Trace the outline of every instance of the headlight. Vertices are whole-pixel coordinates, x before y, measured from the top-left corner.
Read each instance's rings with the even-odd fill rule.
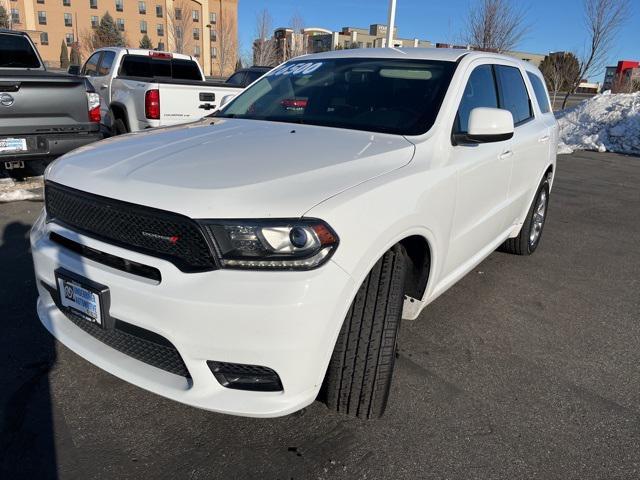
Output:
[[[223,268],[252,269],[308,270],[320,266],[330,258],[338,244],[338,238],[334,231],[324,222],[314,219],[291,219],[289,220],[219,220],[203,221],[202,223],[210,234]]]

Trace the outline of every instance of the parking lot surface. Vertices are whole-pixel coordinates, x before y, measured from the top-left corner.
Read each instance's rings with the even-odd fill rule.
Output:
[[[53,340],[34,314],[36,295],[27,237],[29,227],[42,205],[38,202],[0,203],[0,319],[0,478],[50,478],[73,479],[106,478],[258,478],[262,479],[383,478],[505,478],[640,478],[640,191],[640,158],[585,152],[560,157],[546,228],[537,254],[527,258],[495,253],[425,310],[417,321],[402,323],[399,355],[388,411],[380,421],[364,422],[331,413],[318,401],[300,413],[277,419],[238,418],[197,410],[153,395],[103,372]]]

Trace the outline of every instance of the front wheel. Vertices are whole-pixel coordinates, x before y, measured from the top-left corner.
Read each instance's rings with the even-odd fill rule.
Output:
[[[538,247],[546,220],[549,198],[549,183],[546,178],[540,185],[535,198],[528,212],[521,230],[518,236],[514,238],[507,239],[500,249],[505,252],[520,255],[531,255]]]
[[[380,417],[384,413],[389,395],[396,354],[396,341],[402,313],[406,268],[406,258],[402,246],[395,246],[378,261],[364,281],[351,305],[340,332],[325,378],[321,396],[329,408],[348,415],[367,419]]]

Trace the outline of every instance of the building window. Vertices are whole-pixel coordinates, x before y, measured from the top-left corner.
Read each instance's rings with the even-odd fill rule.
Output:
[[[91,9],[97,9],[98,7],[98,1],[96,0],[89,0],[89,4]]]
[[[216,22],[216,13],[214,12],[210,12],[209,15],[209,23],[211,24],[215,24]]]
[[[121,12],[123,11],[123,0],[116,0],[115,3],[116,11]]]
[[[193,31],[193,39],[195,40],[199,40],[200,38],[200,32],[199,28],[194,28]]]
[[[160,5],[156,5],[155,9],[156,13],[156,17],[161,18],[163,17],[163,7]]]
[[[70,27],[73,25],[72,18],[72,14],[70,13],[64,13],[64,23],[66,27]]]
[[[66,33],[65,36],[65,41],[68,47],[74,43],[74,37],[73,33]]]
[[[40,4],[44,4],[45,2],[45,0],[37,0],[37,3]]]
[[[181,26],[176,26],[175,29],[175,34],[176,38],[181,39],[182,39],[183,34]]]
[[[217,49],[214,45],[211,49],[211,58],[217,58]]]
[[[71,6],[71,0],[63,0],[63,6]]]
[[[192,10],[192,18],[193,22],[199,22],[200,15],[198,14],[200,13],[199,10]]]
[[[38,23],[41,25],[46,25],[47,23],[47,16],[45,11],[38,11]]]
[[[124,19],[118,18],[116,21],[117,27],[119,31],[124,31],[125,29],[125,24]]]
[[[196,57],[200,57],[201,52],[200,50],[200,46],[195,46],[194,49],[194,56]]]
[[[211,28],[210,31],[210,41],[213,42],[217,41],[217,32],[215,28]]]
[[[140,32],[144,34],[148,33],[147,32],[147,22],[143,20],[144,21],[140,21]]]
[[[182,20],[182,12],[180,8],[176,8],[174,11],[174,14],[175,20]]]
[[[146,14],[146,2],[144,1],[140,1],[139,0],[138,5],[139,14]]]
[[[18,9],[12,8],[11,11],[11,20],[13,24],[20,24],[20,14]]]
[[[157,24],[156,30],[157,36],[161,37],[164,36],[164,25],[162,24]]]
[[[157,50],[164,50],[165,48],[164,42],[158,42],[157,46]]]
[[[99,25],[99,17],[94,15],[95,16],[91,16],[91,27],[93,28],[97,28]]]
[[[40,44],[43,45],[47,45],[49,44],[48,33],[46,32],[42,32],[40,35]]]

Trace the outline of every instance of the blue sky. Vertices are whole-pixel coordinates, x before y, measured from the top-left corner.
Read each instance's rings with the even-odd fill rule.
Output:
[[[338,30],[344,26],[357,26],[366,27],[372,23],[386,23],[387,17],[388,0],[239,0],[239,33],[242,49],[248,50],[255,34],[256,13],[265,8],[269,10],[274,19],[274,27],[287,26],[294,12],[298,12],[305,21],[305,25]],[[584,47],[586,35],[582,15],[582,0],[512,0],[526,6],[531,30],[519,46],[519,50],[538,53],[565,50],[580,51]],[[396,23],[401,37],[426,39],[434,42],[457,42],[465,22],[466,13],[474,0],[397,0],[397,10]],[[629,19],[608,56],[608,64],[615,64],[619,58],[640,60],[640,1],[632,0],[632,11]],[[601,80],[603,73],[596,75],[595,80]]]

